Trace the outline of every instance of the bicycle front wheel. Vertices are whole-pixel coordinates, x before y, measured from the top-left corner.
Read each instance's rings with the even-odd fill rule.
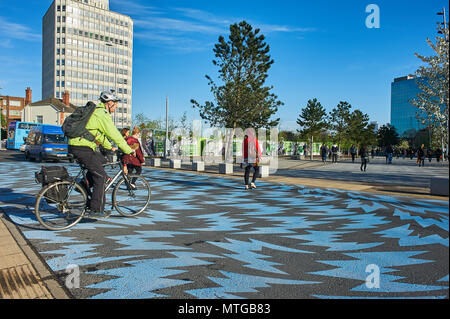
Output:
[[[123,178],[119,181],[114,189],[112,196],[112,201],[115,208],[122,216],[129,217],[137,216],[146,210],[150,202],[151,190],[149,184],[144,177],[136,175],[127,175],[129,181]]]
[[[41,225],[50,230],[58,231],[67,229],[77,224],[83,217],[86,209],[87,195],[83,187],[77,183],[72,183],[68,181],[61,181],[49,185],[41,190],[37,197],[35,205],[35,215]]]

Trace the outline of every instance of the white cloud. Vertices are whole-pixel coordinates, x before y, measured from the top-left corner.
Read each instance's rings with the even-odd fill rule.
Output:
[[[22,24],[7,21],[6,19],[0,16],[0,38],[7,39],[14,39],[28,41],[41,41],[41,34],[33,32],[33,30],[27,26]]]
[[[148,45],[156,47],[163,47],[167,49],[185,52],[210,49],[210,44],[213,39],[217,40],[218,36],[228,34],[230,25],[246,19],[231,17],[225,17],[206,11],[198,9],[181,7],[156,7],[143,4],[143,1],[134,0],[130,1],[120,0],[111,0],[110,9],[119,12],[130,15],[134,21],[134,35],[136,39],[146,41]],[[255,28],[259,28],[264,33],[296,33],[300,36],[307,32],[317,31],[313,28],[306,28],[284,25],[265,24],[254,21],[249,21]]]

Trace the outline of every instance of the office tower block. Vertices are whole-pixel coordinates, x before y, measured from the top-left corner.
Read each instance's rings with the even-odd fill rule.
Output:
[[[42,99],[53,98],[62,99],[65,91],[69,91],[71,103],[78,106],[84,105],[89,101],[97,102],[100,92],[111,88],[116,90],[117,94],[122,101],[113,116],[114,122],[118,128],[130,126],[132,118],[132,68],[133,46],[133,22],[130,17],[109,10],[109,0],[55,0],[43,17],[42,77]]]

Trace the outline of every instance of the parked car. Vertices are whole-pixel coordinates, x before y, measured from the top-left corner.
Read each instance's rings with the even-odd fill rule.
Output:
[[[39,162],[43,162],[49,160],[68,160],[73,163],[73,158],[71,154],[68,153],[68,149],[67,138],[65,137],[61,127],[52,125],[39,125],[30,129],[30,130],[24,152],[26,160],[36,160]]]

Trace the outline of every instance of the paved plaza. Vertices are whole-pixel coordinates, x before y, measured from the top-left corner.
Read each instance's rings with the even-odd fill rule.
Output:
[[[275,177],[257,181],[257,190],[244,191],[242,179],[235,176],[231,178],[212,174],[198,174],[184,170],[157,169],[146,167],[143,173],[152,186],[151,209],[136,218],[125,218],[116,213],[106,220],[97,221],[86,219],[68,231],[55,232],[43,230],[33,214],[35,196],[41,187],[34,182],[34,174],[42,164],[19,161],[18,155],[0,165],[0,204],[9,221],[17,227],[36,252],[55,274],[60,284],[68,286],[71,297],[99,299],[108,298],[203,298],[207,299],[230,298],[272,298],[276,299],[321,298],[448,298],[449,262],[449,197],[411,196],[326,188],[336,182],[343,184],[349,174],[356,181],[380,181],[402,185],[402,179],[393,173],[401,171],[407,184],[417,187],[427,183],[426,176],[448,176],[448,167],[435,164],[421,171],[411,161],[400,167],[401,159],[387,166],[379,158],[371,162],[366,173],[358,172],[360,165],[347,162],[333,164],[283,159]],[[324,182],[322,187],[307,186],[297,183],[281,183],[274,180],[277,176],[294,180],[295,176]],[[69,280],[74,268],[79,271],[79,287],[71,287]],[[78,169],[75,164],[48,164],[66,166],[73,175]],[[292,169],[296,164],[303,169]]]

